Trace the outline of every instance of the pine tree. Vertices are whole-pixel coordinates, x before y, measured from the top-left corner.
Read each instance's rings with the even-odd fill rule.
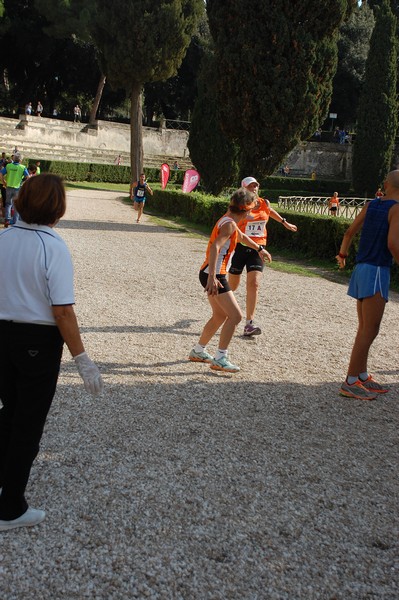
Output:
[[[46,18],[48,25],[44,28],[46,33],[56,39],[67,39],[80,40],[88,44],[91,40],[90,31],[90,26],[92,22],[91,15],[93,8],[92,0],[34,0],[35,8]],[[106,81],[104,74],[100,73],[96,94],[93,101],[90,112],[89,123],[94,123],[96,119],[99,106],[102,96]],[[95,51],[93,47],[93,55],[95,55]]]
[[[382,0],[380,6],[375,8],[376,21],[370,43],[370,48],[366,65],[365,81],[359,104],[358,120],[353,159],[353,185],[356,192],[362,195],[372,196],[390,169],[398,121],[398,106],[396,90],[397,76],[397,45],[396,34],[397,20],[391,9],[389,0]]]
[[[203,0],[161,0],[155,4],[152,0],[136,0],[129,2],[122,0],[113,0],[112,5],[107,0],[93,0],[95,7],[91,26],[92,37],[99,52],[100,60],[108,80],[114,88],[124,89],[130,96],[131,102],[131,158],[132,178],[138,177],[143,165],[141,93],[145,83],[167,79],[175,74],[183,59],[199,19],[204,10]]]
[[[332,79],[336,71],[338,29],[356,3],[352,0],[287,0],[281,3],[270,0],[208,0],[207,8],[211,33],[214,39],[217,67],[216,76],[223,131],[240,146],[242,172],[246,173],[269,174],[279,165],[286,154],[302,139],[306,139],[326,116],[332,92]]]

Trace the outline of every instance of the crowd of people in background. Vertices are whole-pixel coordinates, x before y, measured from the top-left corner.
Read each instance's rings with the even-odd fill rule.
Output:
[[[36,105],[36,109],[34,109],[31,101],[27,102],[24,109],[25,115],[30,116],[35,116],[40,117],[43,115],[44,109],[43,105],[39,99]],[[73,107],[72,112],[74,122],[81,122],[82,118],[82,111],[80,106],[78,103]],[[57,107],[54,107],[51,112],[51,117],[55,118],[59,117],[60,113]]]

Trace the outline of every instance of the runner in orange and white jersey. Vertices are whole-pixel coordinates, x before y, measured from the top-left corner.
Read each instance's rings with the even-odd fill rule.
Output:
[[[259,259],[259,254],[246,244],[238,243],[230,267],[228,280],[231,288],[234,292],[239,285],[242,272],[245,267],[247,272],[246,307],[246,324],[244,328],[244,336],[260,335],[261,331],[260,327],[256,326],[253,321],[257,304],[262,271],[264,267],[263,261]],[[247,177],[242,180],[241,186],[256,194],[257,204],[238,225],[239,229],[258,244],[265,246],[267,241],[267,225],[269,217],[283,224],[286,229],[297,232],[297,227],[290,223],[272,208],[269,201],[258,197],[259,184],[255,178]]]
[[[230,263],[230,258],[236,246],[238,238],[238,232],[235,227],[233,234],[228,238],[223,246],[220,250],[216,260],[216,273],[226,275],[228,267]],[[225,215],[218,220],[213,229],[207,247],[205,260],[201,267],[201,271],[207,274],[209,273],[209,259],[210,249],[218,236],[221,228],[224,225],[230,222],[234,223],[234,219]]]
[[[208,299],[212,309],[212,315],[203,330],[198,343],[190,353],[189,360],[196,362],[203,362],[210,363],[211,369],[232,372],[240,371],[239,367],[231,363],[227,358],[228,347],[235,330],[242,317],[241,311],[227,280],[226,274],[229,266],[229,260],[238,241],[247,245],[259,253],[262,260],[266,258],[270,262],[272,257],[263,247],[255,242],[239,229],[237,225],[255,205],[256,199],[254,194],[244,188],[240,188],[232,195],[228,210],[224,216],[218,220],[214,227],[207,247],[205,260],[201,267],[199,275],[200,281],[208,295]],[[214,358],[206,350],[206,346],[221,326],[222,328],[220,333],[219,348]]]
[[[329,199],[329,201],[328,205],[331,216],[337,216],[338,210],[340,203],[338,195],[338,192],[334,192],[333,196]]]

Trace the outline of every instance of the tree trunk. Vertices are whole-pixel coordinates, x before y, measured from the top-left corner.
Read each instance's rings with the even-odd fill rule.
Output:
[[[89,120],[89,124],[93,124],[96,120],[97,113],[98,109],[101,99],[104,87],[106,82],[106,78],[104,74],[101,74],[96,94],[90,113]]]
[[[138,181],[140,173],[143,171],[143,150],[142,127],[142,106],[141,99],[142,85],[138,83],[134,83],[131,92],[131,116],[130,120],[131,132],[131,175],[132,181]]]

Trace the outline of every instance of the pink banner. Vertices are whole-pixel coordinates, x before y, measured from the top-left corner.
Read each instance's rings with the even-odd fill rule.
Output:
[[[198,184],[200,179],[200,175],[197,171],[193,169],[190,169],[185,172],[184,180],[182,188],[183,192],[191,192]]]
[[[162,189],[165,189],[166,186],[169,178],[170,172],[170,168],[168,164],[167,163],[163,163],[161,166],[161,177]]]

